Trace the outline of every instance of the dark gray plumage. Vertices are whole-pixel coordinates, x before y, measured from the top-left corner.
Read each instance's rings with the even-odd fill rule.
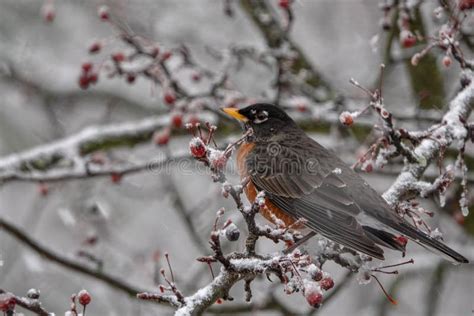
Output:
[[[278,107],[267,104],[255,104],[237,111],[247,119],[246,127],[252,127],[254,134],[249,140],[256,145],[246,158],[246,165],[252,181],[257,188],[265,191],[269,200],[285,212],[296,218],[304,218],[308,221],[306,225],[311,229],[336,242],[379,259],[384,259],[383,250],[378,245],[404,251],[404,246],[397,242],[395,234],[403,235],[420,244],[459,262],[469,262],[463,256],[417,229],[396,214],[381,196],[356,173],[334,154],[306,135],[288,115]]]

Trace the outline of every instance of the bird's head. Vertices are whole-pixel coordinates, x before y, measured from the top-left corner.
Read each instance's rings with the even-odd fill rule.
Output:
[[[253,129],[254,136],[257,138],[269,138],[280,133],[285,132],[286,128],[297,126],[295,122],[288,115],[283,109],[271,104],[257,103],[241,109],[231,108],[223,108],[222,110],[226,113],[239,121],[244,123],[244,128],[248,129],[249,127]]]

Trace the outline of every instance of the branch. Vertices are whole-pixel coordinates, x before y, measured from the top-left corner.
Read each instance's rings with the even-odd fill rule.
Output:
[[[130,172],[144,169],[149,164],[134,165],[124,165],[105,169],[92,161],[87,161],[84,157],[99,150],[125,146],[132,146],[150,140],[155,131],[169,124],[170,118],[166,116],[156,116],[139,121],[101,126],[91,126],[72,136],[16,154],[12,154],[0,159],[0,181],[5,182],[12,180],[28,180],[32,181],[59,180],[70,177],[77,178],[93,175],[102,175],[118,171],[123,172]],[[54,168],[56,170],[48,175],[48,170]]]
[[[43,308],[41,304],[38,299],[39,297],[32,298],[20,297],[13,294],[2,289],[0,289],[0,295],[8,295],[9,298],[13,300],[14,304],[22,307],[40,316],[54,316],[54,314],[49,312]]]
[[[298,46],[289,38],[288,34],[278,21],[273,13],[271,8],[265,1],[245,0],[241,0],[240,3],[243,9],[250,17],[261,32],[268,46],[273,49],[279,49],[284,47],[284,44],[288,45],[288,50],[296,52],[296,56],[291,68],[291,73],[296,76],[303,72],[306,73],[304,83],[303,81],[301,87],[302,92],[308,95],[317,101],[324,101],[332,98],[334,94],[328,82],[323,77],[311,64],[309,60]],[[305,89],[304,85],[311,89],[311,93],[306,93],[308,89]],[[280,84],[279,77],[276,83]]]
[[[4,231],[11,236],[41,256],[66,268],[86,275],[103,282],[110,286],[131,296],[136,298],[136,294],[144,290],[130,285],[114,276],[107,274],[96,269],[91,268],[86,265],[78,263],[55,252],[46,248],[24,232],[19,228],[0,217],[0,229]]]
[[[394,205],[408,194],[413,193],[414,186],[423,175],[426,170],[433,159],[435,159],[442,148],[448,147],[455,141],[463,142],[466,137],[467,133],[464,122],[468,119],[474,104],[474,88],[473,75],[471,71],[466,71],[462,80],[468,83],[450,103],[448,112],[444,116],[442,120],[442,124],[433,131],[431,137],[423,139],[419,145],[414,149],[414,153],[420,162],[416,163],[407,163],[400,174],[392,185],[383,195],[389,204]]]

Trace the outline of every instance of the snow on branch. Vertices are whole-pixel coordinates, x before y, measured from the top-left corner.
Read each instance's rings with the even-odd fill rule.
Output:
[[[421,193],[417,184],[432,160],[437,157],[440,151],[454,143],[463,148],[468,136],[468,130],[466,127],[466,122],[471,112],[474,105],[474,79],[472,71],[465,71],[461,80],[464,85],[464,87],[450,103],[449,108],[439,125],[435,126],[431,132],[431,136],[423,139],[420,144],[414,148],[414,153],[418,158],[418,162],[412,163],[406,162],[402,171],[392,185],[383,195],[389,204],[395,205],[411,193]]]
[[[17,296],[12,293],[8,292],[3,289],[0,289],[0,311],[8,315],[15,315],[15,309],[17,305],[37,315],[42,316],[54,316],[54,314],[49,312],[43,308],[41,303],[39,300],[40,296],[40,292],[36,289],[32,289],[28,290],[27,297],[23,297]]]
[[[91,126],[72,136],[16,154],[9,155],[0,159],[0,182],[6,182],[12,180],[47,181],[59,180],[67,178],[81,178],[98,175],[117,173],[126,173],[146,169],[150,164],[149,162],[114,166],[104,166],[104,157],[90,156],[96,152],[115,147],[135,145],[152,139],[154,132],[168,125],[170,120],[169,116],[165,115],[144,119],[140,121],[102,126]]]

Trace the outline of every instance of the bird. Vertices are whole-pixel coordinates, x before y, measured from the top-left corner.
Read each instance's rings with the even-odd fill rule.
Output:
[[[249,201],[254,202],[258,193],[264,191],[265,206],[261,212],[266,219],[274,222],[276,217],[288,226],[303,221],[306,228],[339,244],[377,259],[384,260],[384,251],[382,247],[404,252],[407,238],[455,263],[469,263],[465,257],[417,228],[396,213],[379,193],[333,152],[327,149],[306,134],[282,108],[271,104],[257,103],[238,109],[233,107],[221,109],[228,115],[241,122],[244,130],[251,130],[237,149],[236,155],[237,167],[240,177],[249,180],[243,189]]]

